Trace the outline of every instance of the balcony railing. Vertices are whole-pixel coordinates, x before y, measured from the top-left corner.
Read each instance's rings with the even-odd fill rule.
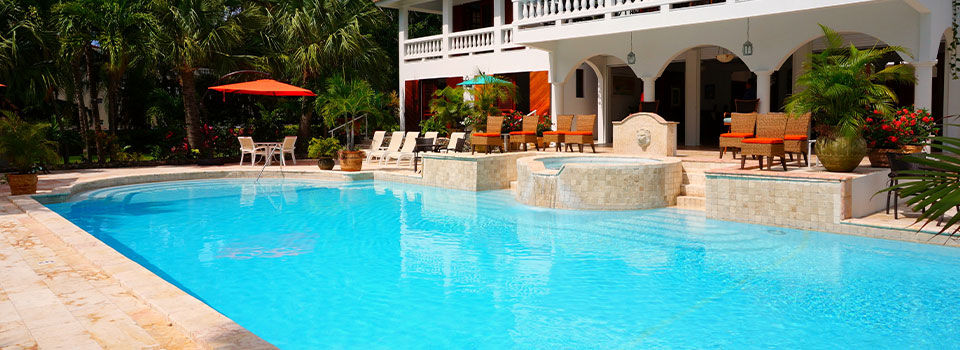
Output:
[[[437,35],[405,40],[404,45],[403,60],[411,61],[493,53],[503,50],[519,49],[524,47],[513,44],[513,28],[505,26],[491,27],[451,33],[447,35]]]
[[[516,7],[514,13],[515,19],[514,24],[521,27],[528,27],[542,25],[549,25],[585,21],[650,13],[666,12],[673,9],[692,8],[744,1],[742,0],[601,0],[515,0]]]

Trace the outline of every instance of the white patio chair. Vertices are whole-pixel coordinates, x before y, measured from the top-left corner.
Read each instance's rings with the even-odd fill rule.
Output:
[[[413,153],[415,149],[417,141],[416,139],[419,137],[419,132],[410,131],[406,133],[402,146],[399,151],[390,153],[385,156],[381,159],[381,163],[385,164],[392,159],[397,159],[397,166],[399,166],[401,158],[408,156],[412,159]]]
[[[439,133],[437,132],[427,132],[424,134],[424,138],[432,139],[434,145],[436,144]]]
[[[251,165],[255,165],[256,160],[256,156],[260,155],[265,158],[268,156],[269,152],[265,147],[256,147],[255,143],[251,137],[247,137],[239,136],[238,139],[240,146],[241,156],[240,165],[242,165],[244,156],[248,154],[251,156]]]
[[[371,161],[376,157],[382,165],[383,159],[389,154],[399,151],[403,141],[404,137],[404,131],[396,131],[392,133],[391,138],[387,147],[381,150],[377,150],[373,151],[368,154],[368,160]]]
[[[376,152],[385,149],[385,147],[383,147],[383,143],[385,136],[386,131],[375,131],[370,148],[367,152],[367,157],[366,161],[368,162],[372,160],[374,152]]]
[[[294,165],[296,164],[295,154],[294,153],[297,136],[286,136],[283,141],[281,145],[280,149],[275,150],[275,154],[279,155],[281,161],[281,165],[285,167],[285,155],[289,154],[292,160]]]

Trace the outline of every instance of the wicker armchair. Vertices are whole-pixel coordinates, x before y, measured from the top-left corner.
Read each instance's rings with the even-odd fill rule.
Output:
[[[564,132],[571,131],[574,117],[573,115],[561,115],[557,117],[557,128],[553,131],[547,131],[543,133],[543,141],[545,145],[547,145],[552,142],[555,146],[556,151],[561,151],[562,147],[561,145],[564,141]]]
[[[759,110],[759,99],[746,100],[736,99],[734,101],[734,109],[733,113],[757,113]],[[731,128],[732,124],[731,117],[732,113],[729,112],[724,114],[724,126],[728,127],[728,132],[732,132]]]
[[[784,135],[786,123],[788,116],[782,113],[771,113],[760,115],[757,120],[757,128],[756,137],[743,139],[741,142],[741,168],[745,168],[746,156],[750,155],[758,157],[761,171],[763,168],[763,159],[767,156],[768,162],[768,169],[772,169],[773,157],[780,157],[782,168],[786,171],[787,169],[784,150]]]
[[[488,116],[486,131],[482,133],[474,132],[471,136],[472,154],[476,152],[476,146],[485,146],[488,155],[493,147],[498,147],[502,154],[504,152],[503,143],[501,137],[501,131],[504,118],[500,117]]]
[[[571,152],[573,150],[572,145],[579,145],[579,152],[582,153],[584,145],[590,145],[593,152],[596,153],[594,142],[593,131],[596,124],[597,115],[577,115],[575,119],[575,128],[571,131],[563,132],[564,143]]]
[[[719,145],[721,149],[720,154],[721,160],[728,149],[732,149],[733,157],[736,158],[737,153],[741,148],[741,141],[746,138],[750,138],[754,137],[757,117],[757,113],[731,113],[731,130],[727,133],[721,134],[719,138]]]
[[[539,116],[535,115],[528,115],[523,118],[521,131],[510,132],[509,139],[510,144],[519,143],[523,145],[523,150],[527,152],[529,143],[533,143],[538,152],[539,150],[539,145],[537,142],[537,128],[539,120]]]
[[[792,161],[795,153],[799,164],[802,156],[803,166],[809,165],[808,142],[808,138],[810,133],[811,119],[811,115],[809,113],[798,116],[789,116],[786,124],[784,140],[784,152],[789,155]]]

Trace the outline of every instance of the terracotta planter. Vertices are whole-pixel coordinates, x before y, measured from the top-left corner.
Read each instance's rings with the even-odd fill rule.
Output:
[[[8,174],[6,177],[11,190],[11,195],[15,195],[36,194],[38,178],[36,174]]]
[[[333,158],[331,157],[320,157],[317,164],[319,169],[324,170],[331,170],[335,167],[335,162]]]
[[[920,145],[904,145],[902,149],[902,153],[908,154],[915,153],[919,153],[923,151],[924,146]]]
[[[870,162],[870,167],[881,168],[885,168],[889,167],[889,160],[887,157],[887,153],[898,153],[902,151],[899,149],[880,149],[870,148],[867,155]]]
[[[362,164],[365,156],[363,151],[340,151],[340,158],[341,170],[351,172],[360,171],[362,168]]]
[[[856,169],[867,153],[866,141],[858,135],[854,136],[824,137],[819,137],[815,145],[816,155],[827,171],[836,172],[850,172]]]

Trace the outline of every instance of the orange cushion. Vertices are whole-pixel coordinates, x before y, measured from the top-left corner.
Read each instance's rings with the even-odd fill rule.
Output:
[[[720,135],[720,137],[729,138],[745,138],[752,137],[755,135],[751,133],[725,133]]]
[[[513,135],[536,135],[536,132],[530,131],[515,131],[508,134]]]
[[[807,140],[808,137],[805,135],[786,135],[784,138],[784,140],[791,140],[800,141]]]
[[[783,139],[775,138],[750,138],[742,140],[742,142],[746,143],[755,144],[782,144],[784,140]]]
[[[564,135],[574,135],[581,136],[579,135],[587,136],[592,135],[592,132],[588,131],[566,131],[568,132],[563,132]]]
[[[484,137],[499,137],[502,135],[498,133],[474,133],[473,136]]]
[[[544,135],[560,135],[566,132],[558,131],[546,131],[545,133],[544,131]]]

